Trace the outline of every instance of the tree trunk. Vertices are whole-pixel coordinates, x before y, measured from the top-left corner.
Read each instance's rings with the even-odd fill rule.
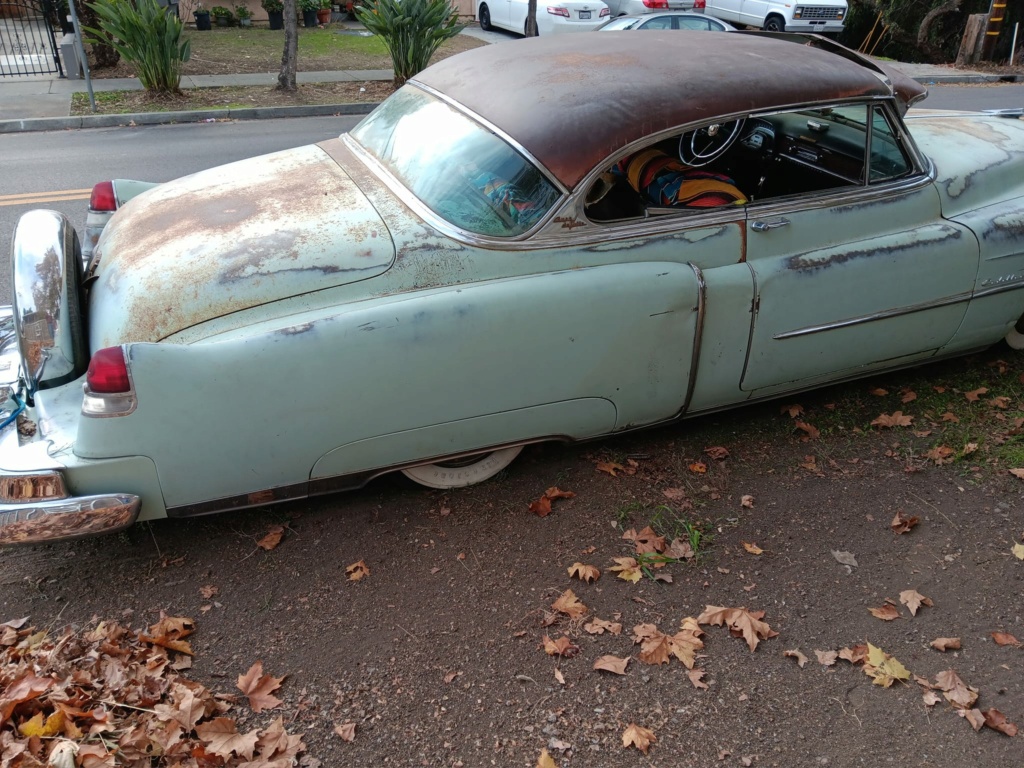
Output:
[[[108,68],[116,66],[120,59],[120,54],[110,45],[92,43],[87,45],[86,49],[90,55],[90,68]],[[82,27],[88,27],[99,29],[99,18],[93,9],[87,4],[86,0],[74,0],[76,12]],[[104,32],[102,36],[107,37]]]
[[[525,30],[524,30],[526,37],[536,37],[538,34],[536,19],[537,7],[537,0],[529,0],[528,5],[528,11]]]
[[[277,89],[292,92],[297,90],[296,80],[297,58],[297,19],[296,0],[284,0],[284,22],[285,42],[278,82]]]
[[[948,1],[928,12],[924,17],[920,25],[917,37],[917,47],[923,52],[932,60],[939,58],[930,42],[929,35],[931,26],[939,16],[959,10],[960,0],[946,0]]]

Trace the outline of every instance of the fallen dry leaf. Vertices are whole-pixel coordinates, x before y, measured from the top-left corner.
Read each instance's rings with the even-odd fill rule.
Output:
[[[961,642],[960,638],[940,637],[931,642],[931,647],[941,652],[944,652],[948,650],[959,650],[961,647]]]
[[[586,605],[582,603],[571,589],[564,592],[551,606],[553,610],[567,615],[573,619],[582,618],[589,610]]]
[[[804,410],[802,406],[798,404],[781,405],[780,413],[788,414],[791,418],[796,418],[804,413]]]
[[[680,538],[676,538],[669,544],[664,553],[667,556],[679,560],[688,560],[694,557],[695,553],[689,541]]]
[[[139,640],[192,656],[193,654],[190,644],[184,638],[190,636],[194,631],[194,623],[192,619],[181,617],[168,617],[161,613],[161,617],[158,622],[149,627],[149,634],[139,634]]]
[[[745,639],[752,653],[756,648],[760,640],[767,639],[779,635],[765,622],[761,621],[764,615],[763,611],[748,612],[745,608],[730,608],[706,605],[705,609],[695,621],[699,624],[721,625],[729,627],[730,632]]]
[[[985,726],[1002,733],[1010,737],[1016,736],[1018,732],[1017,726],[1006,719],[1005,715],[995,708],[991,708],[982,712]]]
[[[798,649],[793,649],[789,650],[785,650],[783,653],[784,656],[790,658],[794,658],[801,669],[808,663],[808,658]]]
[[[553,501],[559,499],[570,499],[576,496],[575,492],[564,491],[556,487],[550,487],[545,492],[543,496],[529,505],[529,511],[541,517],[545,517],[551,513]]]
[[[353,722],[346,722],[346,723],[334,726],[334,732],[345,742],[350,743],[354,741],[356,733],[356,724]]]
[[[964,393],[965,398],[970,402],[975,402],[979,400],[980,396],[986,394],[989,390],[985,387],[979,387],[981,388]]]
[[[748,494],[741,497],[741,506],[745,508],[754,508],[754,497]]]
[[[635,584],[640,581],[643,575],[638,563],[633,557],[618,557],[613,559],[616,565],[608,568],[609,571],[617,573],[617,577]]]
[[[864,672],[873,679],[874,684],[887,688],[897,680],[907,681],[910,677],[910,673],[898,660],[886,653],[881,649],[868,643],[864,668]]]
[[[907,606],[914,617],[922,605],[927,606],[933,606],[932,600],[924,596],[912,589],[901,591],[899,598],[900,602]]]
[[[991,635],[995,643],[1000,646],[1006,646],[1021,647],[1022,643],[1013,635],[1005,632],[997,631],[993,631]]]
[[[258,731],[254,730],[246,734],[242,734],[238,732],[236,723],[233,719],[225,717],[217,717],[210,721],[196,725],[195,730],[198,736],[208,743],[205,746],[206,750],[228,761],[233,754],[248,761],[252,759],[258,737]]]
[[[650,745],[657,742],[655,734],[649,729],[639,726],[634,723],[630,723],[626,728],[622,736],[623,747],[627,748],[632,745],[646,755]]]
[[[858,563],[854,554],[847,551],[843,551],[831,550],[831,553],[835,560],[844,565],[853,567],[857,567]]]
[[[951,412],[944,412],[941,417],[941,421],[946,422],[955,423],[959,423],[960,419],[956,415]]]
[[[891,621],[900,618],[900,615],[898,609],[890,603],[885,603],[884,605],[878,608],[868,608],[869,612],[876,617],[884,621]]]
[[[620,658],[613,655],[604,655],[595,660],[593,667],[594,670],[610,672],[619,675],[624,675],[629,661],[631,657]]]
[[[542,639],[542,646],[545,652],[549,655],[570,658],[580,651],[579,647],[573,644],[568,636],[563,635],[556,640],[552,640],[546,633]]]
[[[666,549],[665,537],[658,535],[649,525],[638,533],[633,529],[629,529],[623,533],[622,538],[630,541],[634,544],[637,554],[661,553]]]
[[[279,706],[284,702],[270,694],[280,687],[284,677],[275,678],[268,674],[264,674],[262,662],[257,660],[244,675],[238,676],[237,687],[248,699],[252,710],[257,713],[266,710],[273,709]]]
[[[346,567],[346,572],[348,575],[348,579],[352,581],[358,581],[370,575],[370,570],[363,560],[361,560]]]
[[[810,424],[799,420],[794,421],[794,426],[805,433],[806,437],[805,439],[816,439],[820,436],[820,432],[817,428]]]
[[[751,542],[741,541],[743,548],[749,553],[753,555],[759,555],[763,554],[763,550],[754,543]]]
[[[1017,559],[1024,560],[1024,544],[1018,543],[1012,547],[1011,552]]]
[[[970,709],[978,699],[978,690],[967,685],[951,668],[936,675],[935,687],[943,692],[946,699],[957,708]]]
[[[907,389],[902,390],[901,403],[906,404],[911,402],[917,399],[917,394],[913,390]]]
[[[219,593],[219,587],[212,585],[207,585],[200,587],[200,595],[205,599],[210,599],[215,596]]]
[[[707,473],[707,465],[704,463],[699,461],[697,462],[693,462],[688,465],[689,470],[695,473],[702,474]]]
[[[675,487],[667,488],[662,490],[663,495],[670,500],[675,501],[684,500],[687,496],[686,492],[683,488]]]
[[[713,446],[705,448],[705,453],[711,458],[717,460],[723,460],[729,457],[730,453],[724,446]]]
[[[554,671],[554,676],[557,682],[562,685],[565,685],[565,680],[564,676],[561,671],[561,670],[556,667]]]
[[[703,669],[698,668],[694,668],[687,670],[687,676],[694,687],[701,690],[709,690],[709,685],[702,681],[706,673]]]
[[[898,535],[907,533],[921,521],[918,516],[906,516],[901,509],[896,514],[890,524],[890,528]]]
[[[536,768],[558,768],[557,764],[551,756],[547,749],[545,747],[538,758]]]
[[[618,472],[627,472],[626,468],[620,464],[613,462],[599,462],[595,465],[597,471],[606,473],[616,478]]]
[[[602,634],[606,631],[613,635],[620,635],[622,627],[621,623],[606,621],[596,617],[592,621],[584,625],[584,630],[590,634]]]
[[[955,451],[947,446],[943,445],[939,445],[924,453],[924,457],[932,461],[937,465],[940,465],[952,462]]]
[[[957,713],[968,721],[977,733],[985,723],[984,715],[979,710],[971,708],[961,708],[956,711]]]
[[[833,650],[826,651],[816,650],[814,652],[820,664],[824,666],[832,666],[836,663],[838,656],[838,652]]]
[[[1009,408],[1011,404],[1011,399],[1006,396],[999,396],[989,400],[989,404],[993,407],[1003,410],[1005,410]]]
[[[875,388],[870,390],[869,389],[869,394],[880,397],[888,395],[888,390],[881,388]]]
[[[930,707],[934,706],[942,701],[942,698],[932,690],[924,690],[922,693],[923,702],[926,707]]]
[[[577,578],[587,583],[592,583],[600,578],[600,571],[597,567],[577,562],[568,568],[568,575],[572,578]]]
[[[881,428],[904,427],[912,426],[913,416],[905,415],[900,411],[894,411],[891,415],[883,413],[871,422],[871,426],[877,426]]]
[[[1014,475],[1020,479],[1024,479],[1024,468],[1013,468],[1008,470],[1010,474]]]
[[[257,542],[257,546],[267,551],[272,550],[278,546],[282,539],[285,531],[284,527],[280,525],[274,525],[269,528],[267,533]]]
[[[858,644],[850,648],[842,648],[838,653],[838,657],[853,664],[861,663],[866,661],[868,650],[867,644]]]

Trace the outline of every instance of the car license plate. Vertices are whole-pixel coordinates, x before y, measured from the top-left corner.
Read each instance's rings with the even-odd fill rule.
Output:
[[[579,18],[582,20],[591,18],[591,11],[579,11]]]

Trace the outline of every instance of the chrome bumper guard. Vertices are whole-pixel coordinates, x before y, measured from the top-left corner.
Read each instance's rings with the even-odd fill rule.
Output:
[[[129,494],[108,494],[73,497],[68,494],[63,477],[58,470],[33,473],[4,473],[0,478],[0,546],[31,544],[70,539],[115,532],[131,526],[137,518],[140,508],[140,497]]]

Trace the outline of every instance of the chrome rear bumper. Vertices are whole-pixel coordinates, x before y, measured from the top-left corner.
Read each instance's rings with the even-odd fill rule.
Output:
[[[132,525],[138,516],[140,505],[140,497],[128,494],[113,494],[75,497],[43,501],[27,501],[10,504],[0,504],[0,546],[23,544],[33,544],[116,532]]]

